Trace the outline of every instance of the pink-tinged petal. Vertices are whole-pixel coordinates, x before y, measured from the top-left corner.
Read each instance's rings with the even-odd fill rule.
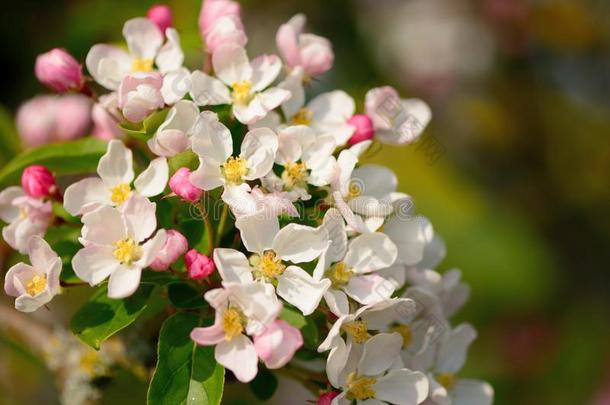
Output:
[[[24,263],[17,263],[8,270],[5,276],[4,283],[4,289],[6,294],[13,297],[17,297],[25,293],[24,285],[17,279],[23,275],[27,276],[36,274],[36,270],[31,266]]]
[[[128,234],[128,229],[119,210],[109,206],[104,206],[86,214],[81,218],[84,225],[82,232],[83,239],[89,242],[101,245],[111,246],[117,241],[126,238]]]
[[[153,233],[157,226],[156,215],[155,217],[156,207],[156,203],[152,202],[145,197],[134,193],[130,197],[120,208],[121,211],[125,219],[129,236],[133,238],[138,242],[144,241]]]
[[[176,129],[165,129],[156,133],[153,138],[149,139],[147,142],[148,147],[155,155],[165,157],[172,157],[189,149],[191,145],[191,141],[187,134],[180,130]]]
[[[12,186],[5,189],[0,192],[0,219],[7,223],[11,223],[18,219],[20,214],[19,207],[13,204],[13,201],[17,198],[24,196],[24,193],[22,188],[16,186]]]
[[[374,273],[373,274],[369,274],[352,277],[343,289],[351,298],[364,305],[377,303],[385,299],[389,298],[395,289],[395,284]]]
[[[134,184],[135,189],[142,195],[148,197],[155,196],[162,193],[167,185],[169,174],[169,167],[165,158],[156,158],[150,162],[149,166],[135,179]]]
[[[241,8],[238,2],[230,0],[205,0],[202,2],[202,6],[198,21],[200,32],[204,37],[222,17],[231,16],[237,19],[241,19]]]
[[[169,180],[169,186],[172,192],[185,201],[192,202],[198,201],[201,197],[203,193],[203,190],[197,187],[190,181],[191,173],[189,169],[181,166]]]
[[[122,80],[131,71],[132,57],[122,49],[117,47],[103,44],[99,44],[92,47],[86,57],[86,65],[89,72],[97,83],[110,90],[117,90]]]
[[[233,84],[252,79],[253,70],[248,59],[245,49],[243,47],[234,45],[224,45],[216,49],[212,57],[212,63],[217,77],[229,86],[233,86]]]
[[[28,243],[28,253],[32,266],[38,269],[43,270],[48,268],[54,263],[58,256],[51,248],[47,242],[41,237],[36,236],[31,238]]]
[[[251,82],[252,80],[252,91],[258,92],[268,87],[276,79],[280,72],[282,67],[282,61],[275,55],[261,55],[252,60],[251,64],[253,72]]]
[[[173,28],[169,28],[164,31],[166,36],[167,41],[160,49],[156,57],[155,62],[161,73],[167,73],[179,70],[182,66],[184,58],[184,55],[180,45],[180,39],[177,31]]]
[[[142,272],[141,268],[135,267],[128,267],[120,265],[110,276],[108,286],[108,298],[118,299],[125,298],[132,295],[138,288],[140,283],[141,273]]]
[[[198,70],[191,73],[191,83],[190,94],[194,102],[202,106],[210,105],[229,104],[231,103],[231,98],[230,91],[223,82]]]
[[[303,339],[300,330],[292,326],[283,320],[276,320],[265,328],[264,332],[254,337],[254,346],[259,357],[269,369],[274,369],[281,368],[291,360],[295,353],[303,344]]]
[[[280,26],[276,35],[276,44],[288,66],[293,67],[298,66],[301,64],[299,43],[298,38],[302,31],[306,21],[305,16],[301,14],[297,14],[290,19],[287,23]]]
[[[232,16],[224,16],[219,18],[210,31],[206,34],[204,39],[206,51],[212,55],[220,48],[224,46],[235,46],[244,47],[247,43],[248,39],[243,29],[243,26],[239,18]]]
[[[101,157],[97,167],[97,171],[104,183],[109,189],[123,183],[130,184],[134,177],[132,151],[125,146],[120,140],[113,140],[109,142],[106,153]]]
[[[152,263],[163,248],[167,239],[167,235],[165,229],[159,229],[155,235],[141,246],[142,250],[142,257],[135,264],[136,267],[145,268],[149,266]]]
[[[146,18],[140,17],[129,20],[124,24],[123,33],[131,54],[140,59],[154,59],[163,42],[163,34],[156,24]]]
[[[208,346],[215,345],[224,341],[225,339],[225,334],[223,329],[220,323],[216,322],[214,325],[207,327],[198,327],[193,329],[190,335],[191,339],[196,343],[203,346]]]
[[[166,230],[166,240],[161,250],[156,254],[154,261],[150,265],[151,269],[158,271],[162,271],[166,270],[184,254],[188,249],[188,242],[184,236],[179,232],[173,229]]]
[[[233,372],[238,380],[244,383],[250,382],[256,375],[258,371],[258,358],[254,346],[248,337],[242,334],[229,341],[224,341],[217,344],[215,351],[215,358],[217,362]]]
[[[334,54],[331,43],[328,39],[312,34],[303,34],[299,36],[300,48],[300,53],[301,65],[308,76],[317,76],[328,71],[332,68],[334,61]]]
[[[64,193],[64,207],[70,214],[75,216],[83,214],[103,205],[113,205],[111,198],[111,191],[100,178],[88,178],[79,181],[69,186]]]
[[[233,149],[233,143],[231,133],[228,128],[221,123],[215,113],[209,111],[205,111],[200,113],[192,129],[192,143],[193,151],[197,154],[205,161],[210,161],[209,164],[223,164],[227,158],[231,156]]]
[[[115,248],[108,246],[90,245],[78,251],[72,259],[72,264],[74,271],[79,278],[93,286],[97,285],[118,269],[120,265],[113,254]]]

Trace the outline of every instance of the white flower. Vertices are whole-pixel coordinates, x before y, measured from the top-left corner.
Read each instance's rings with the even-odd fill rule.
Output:
[[[289,91],[275,87],[269,87],[277,77],[280,72],[282,65],[281,60],[276,55],[262,55],[249,62],[245,49],[236,45],[222,45],[213,53],[212,62],[217,79],[199,71],[192,72],[190,96],[200,106],[224,104],[232,104],[232,111],[237,120],[244,124],[252,124],[264,117],[291,96]]]
[[[443,315],[448,318],[455,314],[464,304],[468,299],[470,292],[470,287],[461,281],[461,271],[458,269],[451,269],[441,275],[436,271],[427,269],[421,270],[412,268],[407,271],[407,278],[412,285],[417,286],[433,294],[438,297]]]
[[[183,53],[180,47],[178,35],[175,29],[169,27],[166,31],[167,42],[163,45],[163,34],[155,24],[146,18],[134,18],[126,22],[123,28],[123,34],[130,52],[114,46],[103,44],[93,45],[86,58],[86,67],[97,83],[110,90],[117,90],[123,79],[130,73],[143,72],[153,72],[155,63],[162,75],[172,72],[180,72],[183,60]]]
[[[233,372],[238,380],[242,382],[249,382],[256,376],[258,369],[258,356],[253,343],[247,335],[257,335],[263,332],[266,325],[275,320],[282,308],[281,304],[277,299],[272,286],[261,283],[230,283],[224,282],[222,288],[214,289],[205,293],[205,298],[216,311],[215,324],[209,327],[199,327],[192,330],[191,339],[201,345],[215,345],[215,358],[217,362]]]
[[[424,257],[426,247],[430,245],[434,239],[434,231],[432,225],[428,219],[422,216],[409,216],[394,215],[384,224],[384,231],[392,240],[398,248],[398,254],[397,263],[403,264],[409,266],[414,266],[421,262]]]
[[[132,151],[119,140],[113,140],[109,142],[107,152],[103,155],[98,164],[97,172],[100,177],[88,178],[82,180],[69,186],[64,193],[64,207],[71,215],[80,215],[102,206],[118,206],[125,202],[134,193],[131,187],[131,183],[134,178]],[[169,169],[165,158],[158,158],[153,160],[147,168],[134,181],[135,194],[151,197],[162,193],[168,181]]]
[[[313,130],[306,126],[299,125],[284,128],[278,133],[279,146],[275,161],[276,164],[283,166],[283,171],[279,177],[273,171],[263,178],[263,186],[269,190],[290,192],[302,200],[307,200],[311,198],[307,190],[309,184],[319,187],[330,184],[337,172],[336,160],[332,155],[336,146],[333,135],[326,135],[316,136]]]
[[[391,266],[396,259],[398,253],[396,246],[387,235],[378,232],[362,234],[351,240],[348,246],[346,240],[346,231],[343,219],[337,210],[331,208],[324,217],[323,227],[327,230],[332,242],[325,254],[320,259],[314,272],[314,279],[319,280],[327,280],[331,281],[331,287],[325,295],[325,299],[331,310],[338,316],[349,313],[348,296],[363,305],[378,303],[390,297],[394,291],[395,285],[376,273],[376,271]]]
[[[14,186],[6,189],[0,192],[0,219],[8,224],[2,231],[3,239],[13,248],[24,254],[27,252],[29,239],[33,236],[43,236],[45,233],[53,217],[51,202],[26,196],[22,188]]]
[[[124,298],[134,293],[139,285],[142,270],[150,265],[164,245],[166,238],[165,230],[159,230],[154,237],[150,238],[157,226],[155,213],[156,205],[141,195],[134,194],[119,208],[103,206],[82,216],[83,225],[81,242],[85,247],[77,252],[72,261],[73,268],[78,277],[94,286],[100,283],[109,276],[108,296],[112,298]]]
[[[422,403],[428,395],[428,380],[423,373],[403,368],[393,368],[397,354],[400,350],[402,343],[402,338],[398,333],[386,334],[382,333],[371,338],[363,345],[363,349],[359,358],[353,358],[341,343],[330,352],[344,351],[345,356],[334,356],[334,359],[338,364],[328,376],[332,385],[342,389],[342,393],[331,401],[331,405],[347,405],[354,402],[359,405],[378,404],[416,405]],[[343,367],[339,366],[343,362]]]
[[[53,297],[60,292],[60,284],[59,277],[62,266],[62,261],[58,256],[42,238],[38,236],[32,236],[28,242],[28,254],[30,259],[31,265],[23,263],[18,263],[10,268],[5,277],[4,288],[7,295],[17,297],[15,301],[15,308],[20,311],[25,312],[32,312],[51,301]]]
[[[170,157],[190,149],[191,145],[192,128],[199,116],[199,109],[192,101],[184,100],[180,100],[170,109],[164,122],[158,128],[155,134],[147,143],[151,151],[158,156]]]
[[[259,128],[248,132],[245,136],[241,145],[241,153],[237,156],[233,156],[233,141],[230,131],[218,119],[216,113],[205,111],[200,114],[192,130],[192,149],[199,156],[200,162],[198,169],[191,174],[190,181],[196,186],[207,191],[223,186],[226,191],[233,188],[239,188],[245,193],[249,192],[250,188],[246,181],[256,180],[268,174],[272,169],[278,147],[277,135],[271,130],[267,128]],[[230,202],[229,195],[223,194],[223,200]],[[230,192],[239,192],[239,190],[234,190]]]
[[[266,215],[255,215],[241,218],[236,221],[236,227],[240,230],[243,243],[248,251],[254,253],[249,259],[241,252],[231,249],[216,248],[214,252],[214,261],[223,280],[229,282],[250,282],[255,281],[271,285],[276,284],[277,295],[296,307],[305,315],[311,314],[317,307],[323,295],[330,285],[330,280],[316,280],[299,266],[286,263],[306,263],[315,260],[328,246],[328,236],[324,228],[317,228],[291,223],[280,230],[277,218]]]
[[[276,217],[282,215],[286,215],[290,217],[298,217],[299,213],[293,203],[299,198],[288,192],[277,191],[264,193],[259,186],[255,186],[249,193],[246,188],[234,187],[226,189],[223,195],[224,201],[229,205],[234,216],[238,219],[249,216],[259,214],[268,215],[271,217]]]

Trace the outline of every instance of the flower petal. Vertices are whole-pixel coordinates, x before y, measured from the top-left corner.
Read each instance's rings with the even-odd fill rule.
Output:
[[[155,214],[156,210],[156,204],[152,202],[145,197],[137,194],[133,194],[121,207],[121,211],[125,219],[129,236],[135,239],[135,241],[140,242],[145,240],[153,233],[157,226],[157,222]]]
[[[235,84],[252,78],[253,71],[244,48],[240,46],[229,44],[220,46],[213,54],[212,61],[214,71],[219,79],[229,86],[233,86]]]
[[[227,158],[231,156],[233,149],[233,143],[231,133],[228,128],[221,123],[215,113],[208,111],[203,111],[198,117],[192,130],[192,143],[193,151],[199,155],[204,160],[210,160],[217,164],[221,164],[225,162]]]
[[[273,241],[273,250],[284,260],[299,263],[309,262],[320,256],[326,249],[329,244],[328,235],[327,231],[323,227],[315,228],[294,223],[290,223],[278,232]]]
[[[459,379],[456,384],[453,390],[453,400],[452,405],[491,405],[494,397],[494,390],[487,382],[478,380],[468,379]]]
[[[169,169],[166,158],[160,157],[151,161],[147,169],[146,169],[135,179],[134,186],[137,191],[142,195],[148,197],[152,197],[161,194],[164,190],[167,184],[169,175]]]
[[[101,245],[111,246],[117,241],[125,238],[128,234],[128,229],[119,210],[109,206],[104,206],[86,214],[82,218],[83,225],[82,236],[86,241]]]
[[[102,180],[98,178],[86,178],[71,185],[64,191],[64,207],[71,215],[75,216],[80,215],[95,209],[101,205],[113,205],[110,189],[106,186]]]
[[[107,151],[100,159],[98,164],[97,171],[106,186],[111,188],[123,183],[130,184],[134,177],[132,151],[126,147],[120,140],[111,140],[108,145]]]
[[[139,287],[142,269],[138,267],[128,267],[120,265],[110,276],[108,284],[108,297],[116,299],[125,298],[132,295]]]
[[[252,73],[252,90],[257,92],[261,91],[270,85],[276,79],[280,72],[282,67],[282,63],[278,56],[274,55],[261,55],[251,61]]]
[[[380,199],[386,197],[391,193],[396,191],[398,181],[394,172],[384,166],[372,164],[367,164],[355,169],[352,174],[352,179],[357,179],[362,186],[362,194]]]
[[[79,278],[93,286],[97,285],[118,269],[120,265],[113,254],[114,248],[110,246],[90,245],[78,251],[72,259],[72,264],[74,271]]]
[[[205,346],[215,345],[222,342],[225,338],[225,334],[223,329],[217,318],[215,323],[211,326],[207,327],[198,327],[193,329],[190,335],[191,339],[196,343],[200,345]]]
[[[214,261],[223,281],[230,282],[244,283],[253,281],[252,270],[247,258],[243,253],[233,249],[221,248],[216,248],[213,253]]]
[[[399,405],[408,405],[419,404],[427,398],[428,394],[428,379],[422,372],[416,372],[406,369],[399,369],[391,371],[383,377],[379,378],[372,388],[376,393],[376,398],[389,403]]]
[[[12,186],[5,189],[0,192],[0,219],[5,222],[9,223],[13,222],[19,218],[20,212],[19,207],[13,204],[13,200],[24,195],[24,193],[21,187]]]
[[[277,294],[285,300],[299,309],[305,315],[310,315],[318,306],[324,294],[330,286],[331,282],[327,278],[316,282],[309,274],[299,267],[290,265],[278,279]]]
[[[387,235],[375,232],[361,235],[355,238],[350,242],[347,253],[344,260],[346,264],[353,268],[354,271],[361,274],[370,272],[391,266],[395,261],[398,254],[397,247]]]
[[[374,304],[390,298],[395,289],[395,284],[376,274],[372,273],[373,274],[360,275],[351,277],[347,285],[342,288],[351,298],[364,305]]]
[[[164,75],[161,90],[161,94],[165,103],[165,104],[172,105],[176,103],[186,95],[191,87],[191,73],[185,68],[179,68],[179,69],[169,72]]]
[[[166,73],[180,69],[182,66],[184,58],[184,54],[181,48],[179,35],[176,29],[172,28],[167,28],[165,33],[166,41],[157,54],[155,62],[161,73]]]
[[[124,24],[123,31],[123,35],[126,41],[131,54],[140,59],[145,59],[154,60],[157,53],[163,42],[163,34],[157,26],[153,22],[146,18],[141,17],[129,20]]]
[[[254,180],[263,177],[271,171],[275,159],[275,155],[278,148],[278,137],[270,128],[257,128],[250,131],[246,134],[242,143],[240,156],[246,160],[248,169],[245,179],[250,180]]]
[[[201,106],[225,104],[231,104],[231,98],[230,91],[223,82],[196,69],[191,75],[191,82],[190,95],[194,102]]]
[[[88,53],[86,59],[86,63],[87,69],[97,83],[110,90],[117,90],[123,78],[130,73],[132,61],[131,57],[127,52],[117,47],[103,44],[99,44],[93,46]]]
[[[242,334],[229,341],[220,342],[216,347],[215,352],[215,358],[217,362],[233,372],[238,380],[244,383],[250,382],[256,375],[258,371],[258,357],[253,344],[249,338]]]
[[[399,333],[381,333],[372,337],[365,343],[363,352],[358,364],[358,373],[362,375],[375,376],[389,369],[396,360],[402,348],[403,339]]]
[[[236,221],[236,226],[240,231],[242,241],[249,252],[262,253],[264,250],[272,248],[274,240],[279,231],[279,222],[276,216],[270,215],[264,212],[240,218]]]
[[[155,235],[141,246],[142,250],[142,257],[134,264],[136,267],[145,268],[149,266],[155,259],[161,250],[162,250],[167,239],[167,234],[165,229],[159,229]]]

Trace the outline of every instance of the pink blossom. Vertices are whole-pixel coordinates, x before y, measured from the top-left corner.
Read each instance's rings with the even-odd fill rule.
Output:
[[[229,16],[237,18],[235,19],[241,22],[241,8],[239,3],[229,0],[203,0],[199,18],[199,25],[200,33],[204,36],[208,34],[220,18]],[[239,28],[243,28],[241,24]]]
[[[166,240],[164,246],[158,253],[154,261],[150,264],[150,268],[157,271],[162,271],[166,270],[182,255],[188,250],[188,243],[185,237],[178,231],[171,229],[166,231]]]
[[[339,395],[339,392],[335,391],[330,391],[320,395],[320,396],[317,402],[317,405],[331,405],[333,399]]]
[[[174,175],[170,178],[169,183],[170,188],[173,192],[184,200],[190,202],[194,202],[200,199],[202,195],[203,190],[197,187],[191,183],[190,178],[191,173],[189,169],[185,167],[181,167],[183,168],[178,169]]]
[[[190,249],[185,255],[184,260],[187,267],[189,278],[197,280],[206,278],[209,276],[215,271],[215,264],[210,258],[205,255],[201,254],[194,249]]]
[[[171,10],[169,6],[161,4],[156,4],[149,9],[147,13],[147,18],[156,24],[161,31],[161,32],[165,33],[166,29],[173,26],[173,19]]]
[[[22,187],[26,194],[31,197],[38,198],[49,197],[56,193],[57,188],[54,176],[45,166],[39,165],[32,165],[24,169],[21,179]]]
[[[83,81],[82,68],[78,61],[64,49],[56,48],[48,52],[38,56],[35,65],[35,75],[39,81],[51,89],[58,92],[66,92],[72,90],[80,90],[83,85]]]
[[[164,107],[164,101],[161,92],[163,82],[163,78],[159,72],[152,72],[150,73],[137,73],[126,76],[122,81],[119,87],[118,94],[118,105],[126,119],[132,122],[139,122],[158,109]]]
[[[268,368],[273,369],[281,368],[291,360],[295,353],[303,344],[303,339],[300,330],[292,326],[283,320],[275,320],[273,323],[269,324],[261,334],[254,336],[254,345],[258,356],[265,364]]]
[[[347,122],[348,124],[353,126],[356,128],[354,133],[348,141],[348,143],[350,146],[373,138],[375,133],[373,126],[372,120],[367,115],[363,114],[356,114],[350,118]]]
[[[113,92],[99,97],[98,102],[93,106],[91,114],[94,126],[93,131],[94,136],[101,139],[109,140],[123,137],[123,131],[120,127],[119,124],[122,119],[121,113],[118,108],[118,99],[117,94]]]
[[[200,33],[206,45],[206,50],[211,54],[222,45],[237,45],[242,47],[246,45],[247,39],[241,19],[241,9],[239,3],[229,0],[204,0],[199,19],[199,25]]]

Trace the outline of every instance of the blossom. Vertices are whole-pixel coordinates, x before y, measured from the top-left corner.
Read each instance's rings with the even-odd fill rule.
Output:
[[[10,246],[23,254],[27,253],[29,239],[34,236],[43,236],[51,222],[53,217],[51,202],[40,199],[27,196],[20,187],[12,186],[0,192],[0,219],[8,224],[2,230],[2,235],[5,242]]]
[[[258,356],[254,345],[248,335],[255,335],[261,333],[278,315],[282,308],[281,304],[277,299],[271,286],[263,283],[223,283],[223,288],[213,289],[205,293],[204,297],[216,311],[215,321],[212,326],[194,328],[191,334],[191,339],[201,346],[215,345],[215,358],[217,362],[233,372],[238,380],[242,382],[249,382],[256,376],[258,369]]]
[[[173,27],[173,21],[171,9],[167,5],[157,4],[149,8],[146,15],[148,19],[155,23],[161,32],[165,33],[167,28]]]
[[[91,113],[91,117],[94,125],[93,131],[93,135],[101,139],[108,140],[122,137],[123,131],[119,125],[123,118],[118,106],[118,96],[116,92],[112,92],[104,95],[101,95],[93,106]]]
[[[18,263],[10,268],[5,275],[4,288],[7,295],[16,297],[15,304],[16,309],[23,312],[32,312],[51,301],[53,297],[60,292],[60,284],[59,277],[62,266],[62,261],[45,240],[38,236],[33,236],[28,240],[27,252],[30,259],[31,265],[23,263]]]
[[[72,90],[80,90],[84,83],[81,65],[65,49],[55,48],[45,53],[39,55],[36,60],[35,69],[35,74],[38,80],[54,91],[61,92],[66,92]]]
[[[118,106],[122,111],[125,118],[132,122],[139,122],[156,110],[164,106],[164,102],[161,90],[163,83],[163,77],[157,72],[141,73],[130,74],[124,77],[118,89]]]
[[[109,276],[108,291],[108,296],[112,298],[123,298],[131,295],[136,291],[140,283],[141,271],[152,263],[163,248],[166,240],[166,232],[162,229],[152,236],[157,226],[157,222],[155,214],[156,205],[141,195],[134,194],[119,208],[103,206],[82,216],[83,225],[81,241],[85,247],[78,251],[72,259],[72,265],[77,276],[92,286],[98,285]]]
[[[124,203],[133,193],[131,183],[134,178],[132,152],[120,140],[113,140],[109,142],[107,150],[98,163],[97,172],[99,177],[86,178],[69,186],[64,192],[64,207],[71,215],[79,215],[90,211],[102,205],[118,206]],[[157,158],[152,161],[147,168],[134,181],[135,193],[148,197],[160,194],[165,188],[168,178],[168,166],[165,158]]]
[[[247,39],[241,19],[241,8],[238,2],[228,0],[204,0],[202,6],[199,18],[199,31],[205,43],[206,49],[208,53],[213,54],[221,45],[235,45],[243,47],[247,44]]]
[[[32,165],[25,168],[22,174],[21,181],[23,190],[29,197],[37,198],[50,197],[56,193],[57,193],[57,188],[54,175],[45,166],[39,165]]]
[[[248,258],[242,253],[233,249],[217,248],[214,252],[214,260],[223,281],[248,283],[254,281],[272,286],[276,284],[276,293],[283,299],[296,307],[305,315],[311,314],[317,307],[322,297],[331,284],[330,279],[317,280],[296,264],[310,262],[316,259],[327,247],[329,242],[326,230],[292,223],[280,229],[277,218],[266,215],[254,215],[236,220],[236,226],[240,231],[243,243],[248,251],[254,253]]]
[[[201,254],[194,249],[192,249],[186,253],[185,258],[185,262],[188,272],[189,278],[197,280],[206,278],[210,276],[215,270],[215,264],[208,256]]]
[[[356,114],[349,119],[347,123],[355,127],[354,133],[348,141],[348,145],[353,145],[361,142],[366,141],[373,139],[375,132],[372,121],[367,115],[363,114]]]
[[[176,173],[169,179],[169,186],[172,192],[184,200],[190,202],[195,202],[199,200],[203,194],[203,190],[193,185],[190,180],[191,171],[187,167],[182,167],[176,171]]]
[[[301,14],[297,14],[279,28],[276,37],[277,46],[281,53],[287,65],[292,68],[301,67],[308,77],[313,77],[321,74],[327,71],[333,66],[334,56],[331,43],[327,39],[313,34],[303,33],[304,26],[306,22],[305,16]]]
[[[458,269],[452,269],[445,272],[442,275],[433,270],[427,269],[420,270],[415,268],[410,268],[407,272],[406,277],[410,283],[427,291],[434,295],[438,298],[443,316],[448,318],[455,314],[465,303],[470,294],[470,287],[461,281],[461,271]]]
[[[292,358],[297,350],[303,345],[303,339],[300,330],[292,326],[283,320],[276,320],[264,328],[263,332],[254,336],[254,345],[257,355],[265,364],[268,369],[277,369],[282,367],[288,363]]]
[[[278,76],[282,65],[280,59],[274,55],[263,55],[249,61],[245,49],[236,45],[221,45],[212,56],[212,64],[218,79],[199,71],[192,72],[190,93],[193,100],[200,106],[226,104],[232,104],[232,111],[237,120],[244,124],[252,124],[266,116],[268,112],[274,109],[291,96],[289,91],[275,87],[269,87]]]
[[[159,156],[170,157],[190,149],[191,145],[191,137],[194,124],[199,117],[199,109],[193,102],[186,100],[180,100],[170,109],[164,121],[158,128],[154,135],[147,143],[148,146],[152,152]]]
[[[173,229],[170,229],[166,231],[166,241],[162,248],[157,254],[153,262],[150,264],[150,268],[157,271],[167,270],[174,262],[188,250],[188,243],[185,237],[179,232]]]

